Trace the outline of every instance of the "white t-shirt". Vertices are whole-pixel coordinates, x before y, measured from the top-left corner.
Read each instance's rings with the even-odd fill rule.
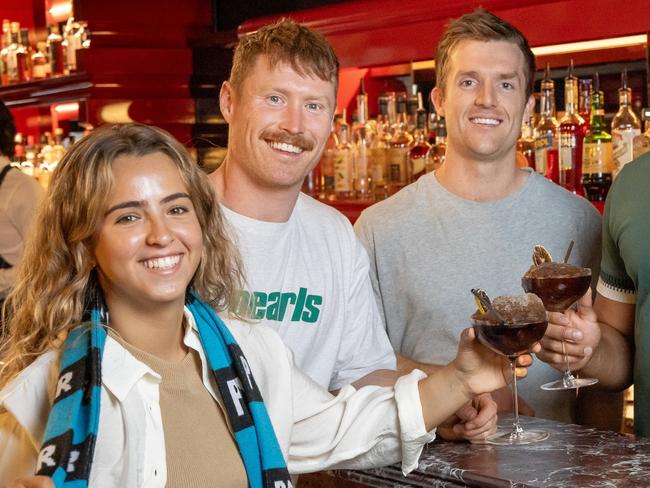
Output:
[[[247,286],[240,294],[239,311],[252,318],[262,321],[274,329],[294,352],[296,364],[314,380],[325,388],[335,391],[377,369],[395,369],[395,357],[378,311],[369,277],[369,264],[367,254],[353,233],[350,223],[337,211],[301,193],[288,221],[281,223],[260,221],[236,213],[223,206],[224,215],[233,227],[232,237],[237,244],[243,259]]]

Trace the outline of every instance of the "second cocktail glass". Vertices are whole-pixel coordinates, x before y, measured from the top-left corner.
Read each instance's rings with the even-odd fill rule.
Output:
[[[587,292],[591,283],[591,270],[570,264],[549,261],[533,265],[522,279],[522,286],[525,291],[539,296],[547,310],[553,312],[564,312],[568,309],[581,297]],[[568,356],[566,352],[566,345],[563,338],[562,345],[565,367],[562,379],[544,384],[540,387],[545,390],[563,390],[574,389],[595,384],[599,380],[591,378],[576,378],[570,370]]]

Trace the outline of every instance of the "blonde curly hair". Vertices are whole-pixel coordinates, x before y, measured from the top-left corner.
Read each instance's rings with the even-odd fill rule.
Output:
[[[58,344],[68,331],[79,325],[93,289],[97,286],[92,251],[92,241],[107,205],[113,182],[112,162],[120,156],[143,156],[158,152],[165,154],[174,162],[187,189],[203,232],[203,251],[201,261],[191,284],[201,299],[219,310],[228,309],[235,301],[243,280],[238,252],[228,237],[221,212],[213,190],[204,173],[192,159],[186,149],[169,134],[161,129],[140,124],[127,125],[101,128],[80,140],[66,153],[53,173],[48,190],[27,240],[14,289],[7,298],[3,313],[9,319],[0,341],[0,389],[37,357]]]

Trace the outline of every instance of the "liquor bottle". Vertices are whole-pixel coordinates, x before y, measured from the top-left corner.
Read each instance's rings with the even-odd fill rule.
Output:
[[[622,86],[618,89],[619,99],[619,108],[612,121],[611,129],[612,133],[613,154],[615,165],[615,177],[622,167],[633,159],[633,141],[636,136],[640,135],[641,124],[638,118],[631,108],[631,90],[627,85],[627,71],[625,68],[621,76]]]
[[[582,187],[582,145],[585,132],[585,120],[577,114],[578,102],[578,80],[573,74],[573,60],[571,60],[568,74],[565,78],[565,114],[560,121],[559,154],[559,162],[560,170],[559,175],[560,185],[572,192],[578,194],[583,194]]]
[[[24,165],[31,168],[32,173],[35,178],[38,179],[40,175],[40,169],[38,163],[36,159],[36,154],[39,152],[35,146],[34,141],[35,140],[33,135],[28,135],[26,139],[26,144],[24,149],[25,153],[25,160]]]
[[[330,200],[334,198],[334,164],[336,147],[338,144],[338,137],[336,131],[333,129],[325,145],[325,149],[317,166],[320,166],[320,185],[319,183],[320,189],[319,197],[322,199],[326,199]]]
[[[645,153],[650,151],[650,108],[643,108],[641,114],[642,112],[642,118],[645,124],[645,132],[634,138],[633,143],[633,158],[635,159]]]
[[[386,94],[388,102],[387,109],[388,107],[388,115],[389,131],[392,136],[397,129],[398,122],[398,118],[396,110],[397,96],[396,92],[387,92]]]
[[[320,167],[320,193],[319,197],[323,199],[332,200],[335,198],[335,178],[334,163],[336,155],[336,149],[339,143],[339,130],[342,118],[342,114],[335,114],[333,128],[326,143],[324,152],[318,164]]]
[[[553,81],[550,77],[550,69],[547,64],[545,77],[541,82],[540,118],[535,129],[535,167],[537,172],[543,175],[547,175],[548,170],[553,168],[548,168],[548,157],[547,153],[550,151],[557,151],[558,148],[557,135],[559,124],[555,117],[554,94],[554,85]]]
[[[392,195],[408,184],[409,180],[409,166],[408,161],[409,155],[409,151],[413,141],[413,137],[407,130],[406,97],[405,93],[399,93],[396,98],[396,111],[397,117],[388,152],[388,192]]]
[[[526,163],[524,166],[523,162],[519,167],[529,167],[535,170],[535,140],[533,134],[532,116],[523,121],[522,125],[520,138],[518,140],[516,149]]]
[[[77,63],[76,56],[77,50],[82,49],[81,40],[81,36],[77,34],[81,26],[75,21],[73,17],[69,17],[64,28],[63,43],[65,50],[65,66],[68,73],[73,72],[77,70]]]
[[[583,154],[582,181],[586,197],[591,201],[605,201],[611,183],[614,166],[612,142],[612,137],[606,130],[606,124],[604,118],[604,94],[599,89],[599,81],[598,72],[596,72],[592,97],[591,110],[590,128],[583,142]]]
[[[27,153],[25,145],[23,143],[23,137],[22,133],[16,133],[14,140],[15,142],[14,161],[20,164],[20,170],[25,174],[29,176],[35,177],[36,176],[33,158],[27,158]]]
[[[354,154],[354,188],[357,198],[364,199],[369,198],[371,191],[370,187],[369,168],[369,159],[374,135],[372,127],[368,122],[368,100],[365,92],[363,78],[360,81],[360,91],[357,97],[357,122],[354,128],[353,134]]]
[[[7,49],[7,71],[8,83],[17,83],[19,80],[17,54],[19,46],[19,42],[20,24],[17,22],[10,22],[10,36],[11,42]]]
[[[592,79],[580,79],[578,83],[579,83],[579,103],[578,114],[585,120],[584,132],[585,136],[589,128],[591,111],[592,87]]]
[[[41,136],[40,145],[40,150],[37,155],[37,165],[39,169],[39,181],[43,187],[47,188],[49,184],[50,175],[55,166],[53,156],[52,138],[50,132],[46,132]]]
[[[426,170],[426,172],[434,171],[444,164],[446,157],[446,141],[447,135],[445,118],[438,116],[436,123],[436,131],[435,144],[431,149],[431,154],[428,161],[429,161],[430,165]]]
[[[59,127],[54,129],[54,139],[52,147],[52,159],[54,167],[56,167],[65,154],[66,150],[63,144],[63,129]]]
[[[427,141],[431,146],[435,146],[436,142],[437,120],[437,115],[433,106],[428,118],[428,136]]]
[[[412,84],[412,89],[411,93],[407,99],[407,131],[412,134],[414,133],[416,127],[417,121],[417,111],[419,107],[418,94],[419,93],[417,84]]]
[[[23,141],[23,136],[21,132],[17,132],[14,137],[14,161],[20,163],[25,162],[25,147]]]
[[[414,139],[414,143],[409,152],[409,172],[411,176],[410,181],[417,181],[417,179],[426,173],[426,169],[433,165],[427,161],[433,157],[431,150],[432,146],[427,141],[428,132],[426,127],[427,117],[427,113],[423,106],[422,99],[422,92],[417,93],[418,106],[416,112],[416,122],[415,129],[413,133]]]
[[[54,23],[48,26],[49,34],[47,40],[48,56],[50,60],[51,72],[51,76],[63,75],[65,71],[65,62],[63,44],[62,45],[63,39],[59,32],[59,28],[58,24]]]
[[[48,59],[46,53],[46,45],[44,42],[38,42],[37,47],[32,56],[32,77],[34,80],[43,79],[48,77],[51,71],[51,67]]]
[[[28,29],[24,28],[19,31],[19,41],[16,53],[18,77],[18,81],[22,82],[31,80],[32,76],[31,61],[31,50],[28,37]]]
[[[2,26],[2,45],[0,51],[0,81],[1,85],[5,86],[9,84],[8,69],[8,55],[9,51],[8,49],[11,44],[11,34],[10,21],[7,19],[3,19]]]
[[[376,133],[371,144],[370,151],[369,171],[373,196],[377,200],[381,200],[387,196],[387,153],[390,146],[391,133],[390,130],[389,112],[388,108],[389,104],[389,96],[385,94],[378,97],[378,112],[376,128]]]
[[[334,187],[336,197],[344,199],[353,198],[354,194],[353,181],[353,148],[350,139],[349,126],[346,121],[346,112],[344,108],[342,122],[339,128],[339,141],[334,154]]]

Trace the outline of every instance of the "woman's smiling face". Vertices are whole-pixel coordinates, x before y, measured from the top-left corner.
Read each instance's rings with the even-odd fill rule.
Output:
[[[119,303],[128,303],[147,308],[169,303],[183,304],[187,287],[191,281],[201,260],[203,245],[202,230],[186,187],[176,166],[168,156],[159,151],[143,156],[121,156],[112,163],[113,183],[104,215],[100,221],[94,242],[94,255],[98,269],[99,280],[109,307]]]

